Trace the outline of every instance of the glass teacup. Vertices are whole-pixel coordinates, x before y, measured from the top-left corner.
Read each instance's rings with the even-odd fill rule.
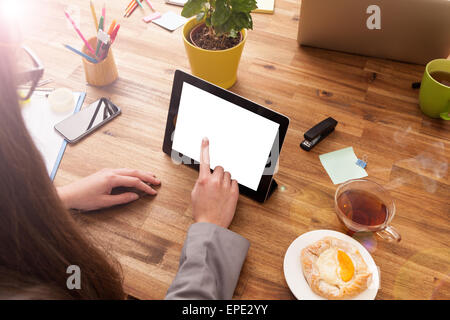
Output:
[[[393,200],[389,193],[380,185],[372,181],[364,179],[354,179],[341,184],[337,189],[335,195],[335,209],[338,217],[348,230],[355,232],[374,232],[382,238],[389,241],[401,241],[401,236],[399,232],[393,227],[389,225],[395,214],[395,205]]]

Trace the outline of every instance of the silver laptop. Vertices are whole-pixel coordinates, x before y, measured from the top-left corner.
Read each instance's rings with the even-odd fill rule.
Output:
[[[450,0],[302,0],[301,4],[298,37],[299,44],[304,45],[371,56],[421,64],[425,64],[431,60],[438,58],[447,58],[450,53]]]

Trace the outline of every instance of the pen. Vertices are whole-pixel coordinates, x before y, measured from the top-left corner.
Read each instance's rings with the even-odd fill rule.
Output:
[[[103,30],[104,26],[104,17],[102,16],[101,15],[98,27],[98,30]]]
[[[114,42],[117,35],[118,31],[120,27],[120,24],[118,24],[115,28],[111,34],[110,38],[111,40],[111,45]]]
[[[72,18],[70,16],[66,10],[65,13],[66,16],[73,26],[75,30],[80,37],[83,41],[88,49],[92,54],[95,54],[93,49],[89,43],[84,37],[79,29],[76,25]]]
[[[104,25],[104,19],[103,14],[100,18],[99,26],[98,27],[98,32],[103,31]],[[98,58],[98,54],[100,45],[100,41],[97,36],[97,45],[95,53],[95,54]]]
[[[108,33],[110,36],[113,31],[116,24],[116,20],[113,20],[108,31]]]
[[[161,14],[158,12],[154,12],[154,13],[148,16],[143,18],[143,21],[147,23],[151,22],[152,21],[161,17]]]
[[[64,44],[65,47],[70,50],[79,55],[83,57],[89,61],[93,63],[98,63],[98,61],[94,58],[93,58],[86,54],[70,46],[71,45]]]
[[[92,1],[92,0],[90,2],[90,6],[92,15],[94,22],[96,30],[97,30],[98,24],[97,16],[96,15],[94,5]]]

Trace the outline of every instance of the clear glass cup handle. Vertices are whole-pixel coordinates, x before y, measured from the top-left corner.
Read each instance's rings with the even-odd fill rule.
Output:
[[[401,236],[399,232],[393,227],[391,226],[387,226],[387,227],[375,233],[378,235],[383,239],[389,241],[394,241],[398,242],[401,240]]]

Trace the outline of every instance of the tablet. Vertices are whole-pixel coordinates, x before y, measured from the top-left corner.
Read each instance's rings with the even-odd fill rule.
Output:
[[[170,156],[174,162],[184,164],[194,168],[199,169],[201,142],[204,136],[210,140],[210,166],[212,170],[219,165],[231,174],[232,179],[238,180],[240,193],[260,202],[264,202],[275,185],[273,177],[290,120],[285,116],[255,103],[224,89],[176,69],[174,78],[163,146],[163,151]]]

